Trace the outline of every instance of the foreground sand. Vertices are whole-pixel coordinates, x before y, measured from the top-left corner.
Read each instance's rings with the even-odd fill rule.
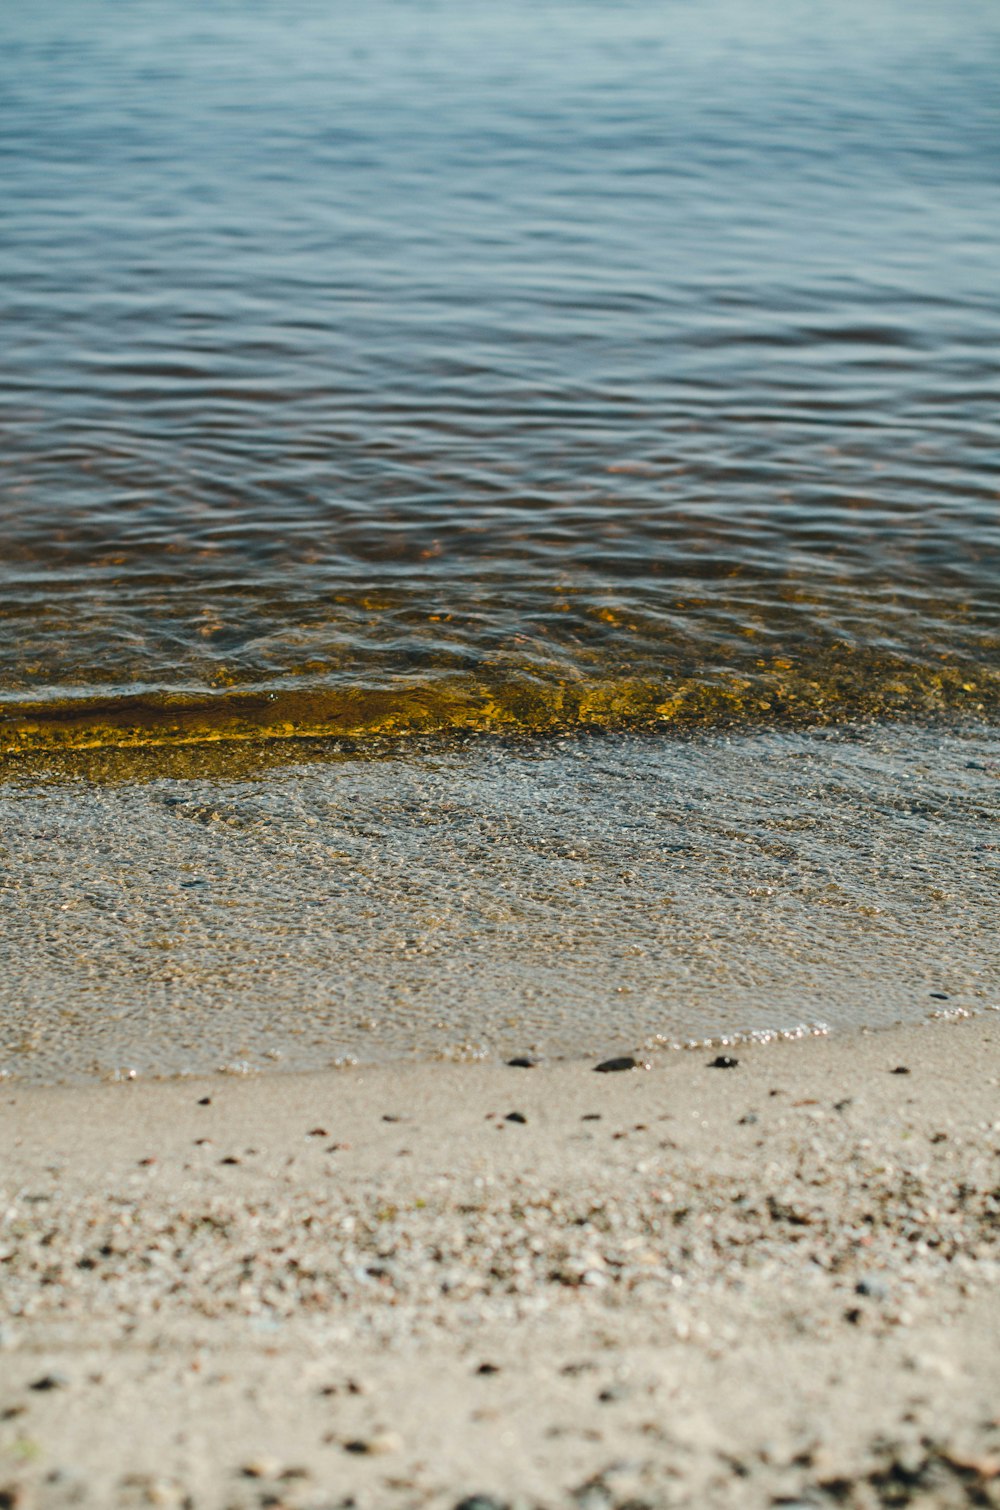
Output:
[[[2,1330],[0,1334],[0,1506],[390,1507],[535,1506],[1000,1505],[1000,1018],[979,1019],[849,1038],[739,1048],[737,1067],[710,1067],[711,1053],[669,1055],[652,1070],[596,1075],[589,1064],[522,1067],[442,1064],[249,1079],[126,1084],[74,1089],[0,1088]]]

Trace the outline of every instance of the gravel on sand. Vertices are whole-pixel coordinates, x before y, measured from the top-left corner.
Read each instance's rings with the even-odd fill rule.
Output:
[[[332,1506],[612,1510],[667,1506],[1000,1506],[1000,1019],[978,1018],[860,1036],[741,1047],[738,1075],[718,1075],[702,1054],[662,1054],[649,1071],[593,1077],[593,1062],[539,1065],[517,1081],[517,1123],[509,1120],[511,1070],[500,1064],[402,1066],[232,1080],[145,1082],[72,1088],[0,1087],[0,1507],[171,1506],[332,1510]]]

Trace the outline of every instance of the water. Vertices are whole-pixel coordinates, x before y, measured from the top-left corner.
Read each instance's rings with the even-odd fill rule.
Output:
[[[616,734],[517,745],[480,738],[463,746],[296,763],[223,778],[215,770],[117,781],[101,757],[83,779],[39,778],[0,790],[0,1071],[38,1082],[116,1074],[317,1067],[357,1059],[636,1053],[656,1057],[685,1042],[866,1026],[1000,1007],[1000,735],[895,726],[858,735],[776,732],[676,739]]]
[[[0,9],[0,1070],[36,1079],[422,1054],[583,1053],[830,1025],[835,1030],[995,1006],[1000,685],[1000,12],[992,0],[500,0],[52,0]]]
[[[991,2],[752,0],[374,0],[368,3],[51,0],[0,10],[0,186],[4,342],[0,406],[0,742],[5,750],[328,732],[359,735],[407,730],[822,724],[857,717],[998,716],[1000,630],[1000,297],[1000,13]]]

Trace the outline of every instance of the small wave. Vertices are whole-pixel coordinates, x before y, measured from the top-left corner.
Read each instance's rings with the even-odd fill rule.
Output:
[[[1000,717],[1000,671],[966,665],[913,665],[867,650],[792,665],[777,658],[751,674],[724,673],[667,679],[619,676],[544,683],[526,673],[492,681],[472,675],[445,675],[391,687],[274,686],[260,689],[128,691],[96,698],[80,694],[0,703],[0,754],[76,749],[338,738],[353,740],[469,733],[540,735],[594,729],[723,730],[727,728],[821,727],[848,722]]]

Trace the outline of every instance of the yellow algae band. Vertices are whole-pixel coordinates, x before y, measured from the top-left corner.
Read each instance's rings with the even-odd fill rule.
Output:
[[[134,747],[333,737],[358,740],[452,733],[548,734],[583,729],[673,728],[687,730],[767,726],[826,726],[844,721],[955,716],[994,718],[1000,715],[1000,672],[966,665],[925,666],[861,651],[797,667],[784,660],[764,665],[751,674],[720,673],[665,681],[624,677],[547,683],[528,678],[497,681],[455,676],[392,688],[279,688],[266,691],[164,692],[100,698],[71,697],[0,704],[0,754],[108,747]]]

